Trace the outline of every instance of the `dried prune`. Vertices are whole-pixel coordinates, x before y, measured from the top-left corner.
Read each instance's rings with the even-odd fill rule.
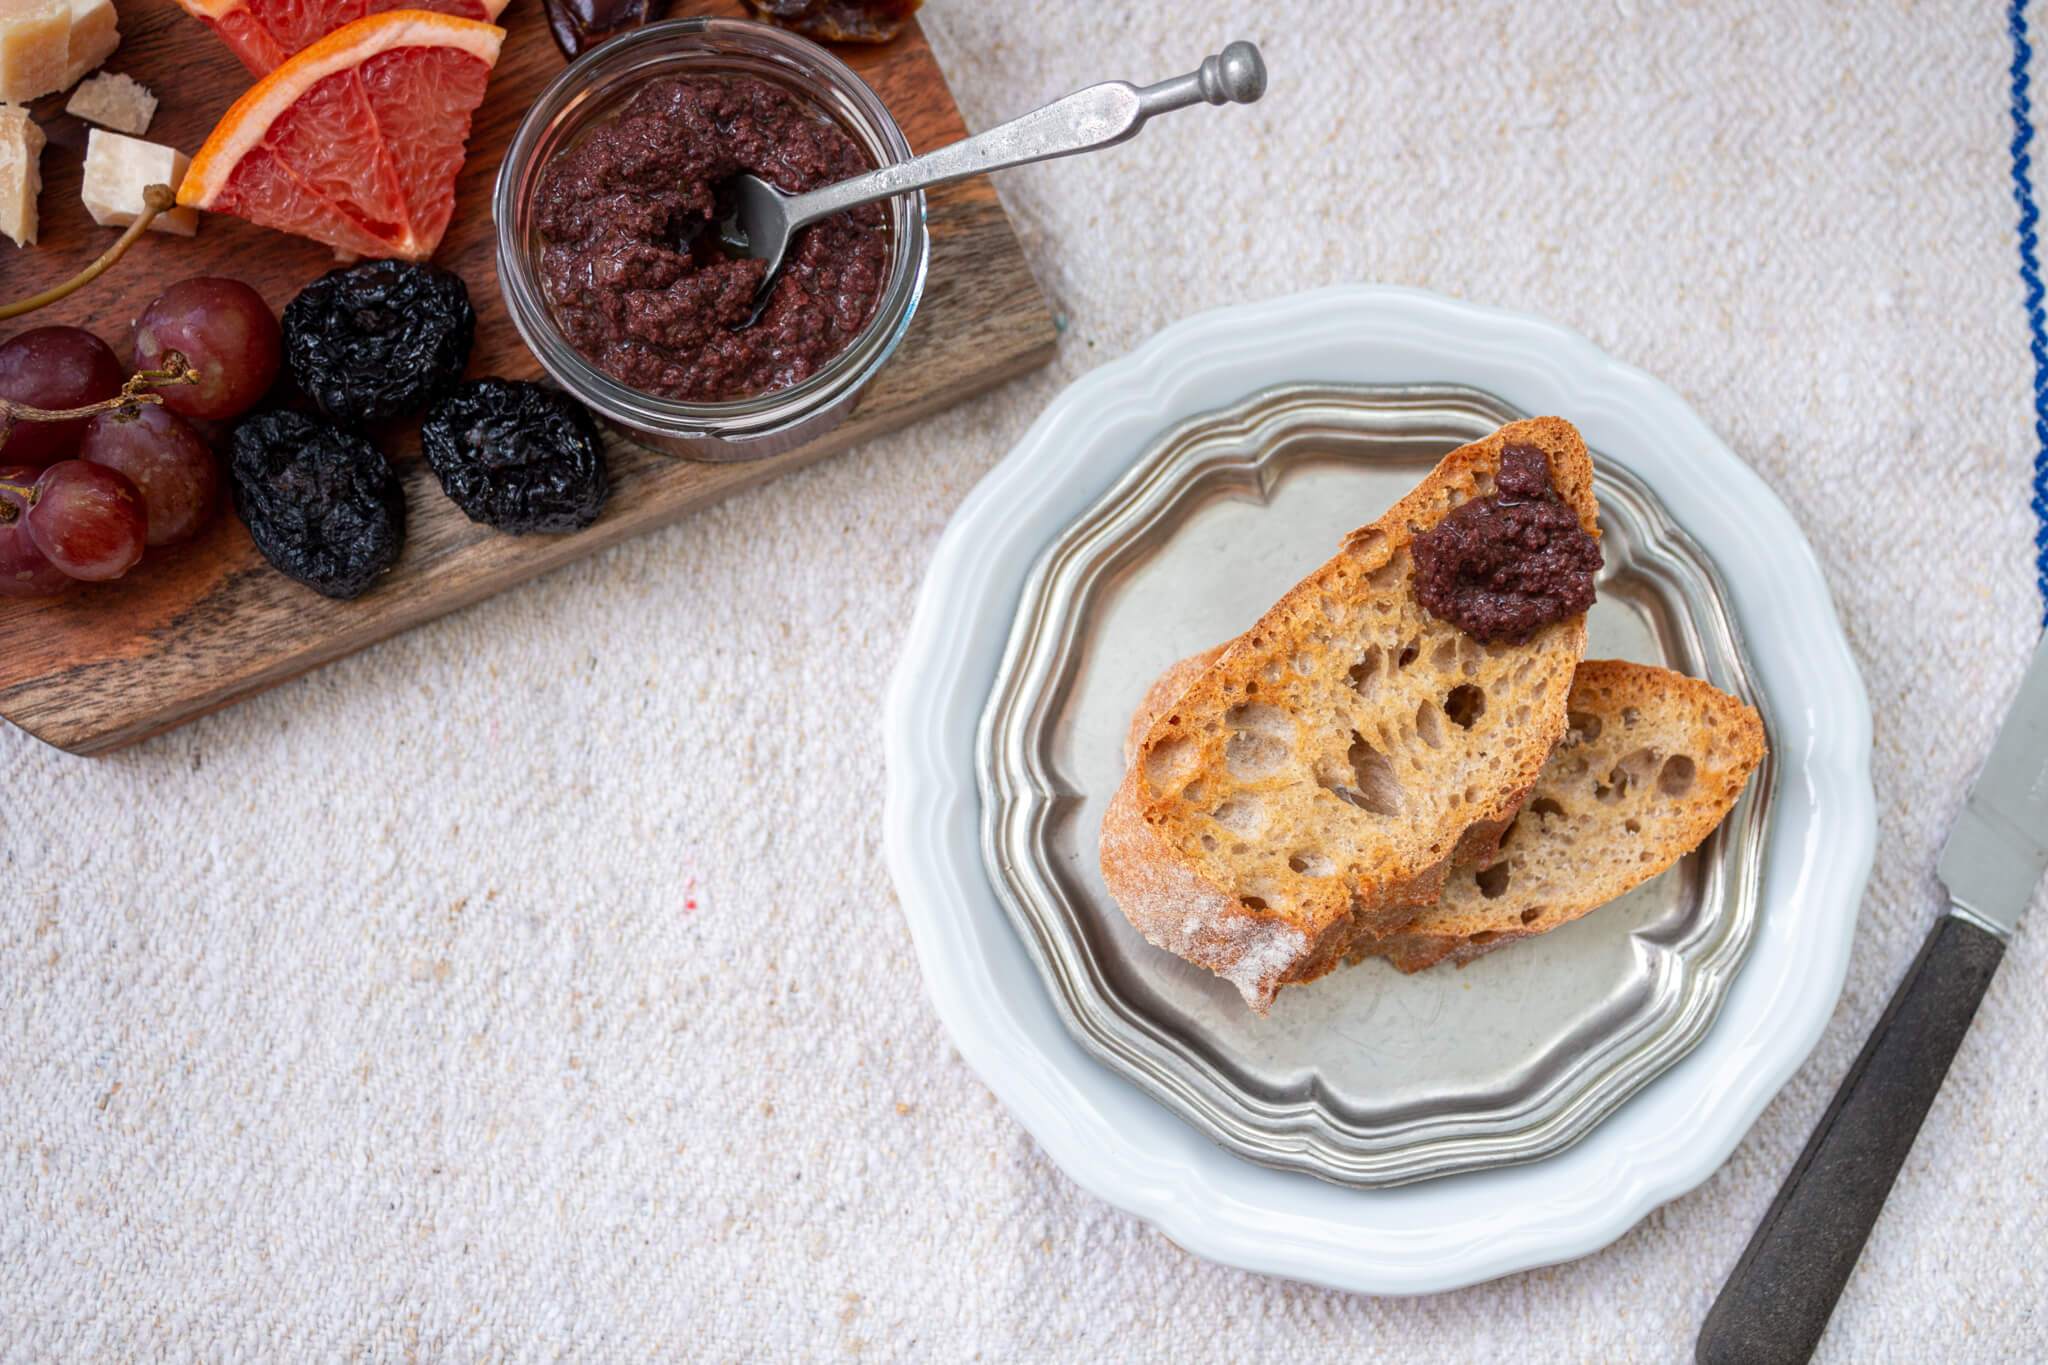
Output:
[[[574,59],[589,47],[623,31],[660,20],[666,12],[668,0],[546,0],[545,6],[552,35],[565,56]]]
[[[473,346],[476,318],[465,285],[458,275],[429,265],[379,259],[329,271],[304,288],[283,310],[283,333],[288,364],[298,386],[329,418],[352,423],[417,413],[458,381]]]
[[[562,394],[534,383],[490,378],[463,383],[434,406],[421,424],[422,447],[445,492],[472,520],[512,533],[577,531],[598,518],[609,491],[603,448],[595,423],[581,405]]]
[[[295,412],[281,410],[257,414],[240,422],[232,433],[229,472],[233,504],[265,558],[284,574],[324,595],[344,599],[357,597],[398,560],[405,536],[406,506],[402,485],[386,457],[359,434]]]
[[[748,7],[759,17],[817,40],[879,44],[894,38],[904,23],[920,6],[922,0],[746,0]]]

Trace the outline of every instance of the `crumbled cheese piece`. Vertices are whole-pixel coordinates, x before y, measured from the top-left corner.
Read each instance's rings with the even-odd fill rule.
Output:
[[[37,199],[40,189],[39,159],[46,137],[25,110],[11,105],[0,105],[0,231],[20,246],[33,245],[37,239]]]
[[[66,103],[65,113],[119,132],[139,136],[146,132],[158,105],[157,96],[127,74],[103,73],[79,85]]]
[[[68,63],[71,14],[68,0],[0,0],[0,102],[23,103],[62,88]]]
[[[127,226],[143,211],[143,191],[151,184],[164,183],[176,191],[189,165],[189,157],[175,149],[95,128],[90,131],[80,196],[95,222],[103,226]],[[150,229],[190,236],[197,230],[197,209],[176,207],[155,215]]]
[[[120,43],[116,12],[111,0],[68,0],[70,19],[66,67],[60,88],[69,88],[103,63]]]

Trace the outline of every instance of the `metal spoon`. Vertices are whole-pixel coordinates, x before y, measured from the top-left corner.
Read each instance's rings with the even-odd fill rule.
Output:
[[[1195,104],[1251,103],[1266,89],[1266,68],[1255,45],[1237,40],[1204,60],[1197,71],[1140,88],[1120,80],[1091,86],[985,132],[924,155],[799,195],[788,195],[755,176],[742,174],[732,178],[737,224],[745,239],[745,255],[769,262],[755,301],[757,313],[774,285],[793,235],[808,224],[869,202],[1005,168],[1080,153],[1128,140],[1153,116]]]

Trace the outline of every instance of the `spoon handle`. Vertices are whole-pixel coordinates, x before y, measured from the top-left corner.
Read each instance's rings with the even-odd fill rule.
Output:
[[[1266,90],[1266,69],[1255,45],[1237,40],[1203,61],[1199,70],[1140,88],[1119,80],[1088,87],[997,127],[906,162],[895,164],[791,198],[786,207],[790,231],[868,202],[1001,169],[1064,156],[1118,143],[1135,135],[1150,117],[1194,104],[1251,103]]]

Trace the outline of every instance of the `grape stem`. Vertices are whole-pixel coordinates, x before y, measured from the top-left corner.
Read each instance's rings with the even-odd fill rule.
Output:
[[[190,366],[182,352],[168,349],[161,358],[163,363],[159,368],[137,371],[124,382],[121,393],[113,398],[73,408],[52,411],[0,396],[0,456],[4,456],[7,439],[19,422],[65,422],[85,419],[102,413],[134,408],[142,404],[162,404],[162,395],[150,391],[156,387],[197,384],[201,377],[197,369]],[[20,486],[0,481],[0,488],[16,488]]]
[[[175,206],[175,194],[167,184],[152,184],[143,189],[143,209],[110,248],[73,277],[38,293],[0,306],[0,321],[17,317],[59,301],[90,283],[120,259],[158,214]]]

